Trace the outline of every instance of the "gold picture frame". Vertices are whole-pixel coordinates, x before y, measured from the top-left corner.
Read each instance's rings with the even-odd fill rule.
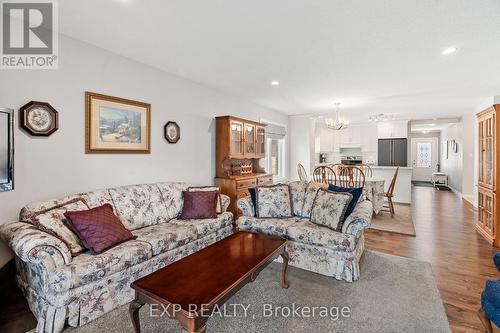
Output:
[[[95,153],[102,154],[110,153],[137,154],[149,154],[151,141],[151,104],[90,92],[85,92],[85,154]]]

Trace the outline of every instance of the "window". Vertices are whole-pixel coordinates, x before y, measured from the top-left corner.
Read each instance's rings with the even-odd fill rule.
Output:
[[[266,171],[271,174],[276,178],[284,178],[285,174],[284,151],[284,138],[267,138],[267,145],[266,154],[267,166]]]
[[[265,167],[267,172],[273,175],[275,179],[280,178],[282,179],[285,178],[285,143],[286,129],[285,127],[273,124],[268,124],[265,129],[266,144],[265,159],[266,163]]]
[[[419,167],[426,168],[430,168],[432,163],[431,159],[432,157],[432,146],[430,142],[419,142],[417,143],[417,147],[416,166]]]

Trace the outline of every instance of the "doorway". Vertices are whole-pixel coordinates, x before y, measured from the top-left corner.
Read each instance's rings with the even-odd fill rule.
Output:
[[[413,170],[412,177],[412,181],[420,181],[431,182],[432,173],[437,172],[438,156],[438,137],[431,137],[427,138],[411,138],[411,158]]]

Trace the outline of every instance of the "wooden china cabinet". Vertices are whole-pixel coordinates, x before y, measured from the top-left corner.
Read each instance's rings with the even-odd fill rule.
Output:
[[[229,196],[231,200],[231,202],[228,210],[234,213],[236,218],[239,214],[236,205],[238,199],[249,195],[248,189],[260,185],[270,185],[273,181],[273,176],[265,172],[263,161],[265,157],[265,125],[257,122],[230,116],[223,116],[221,117],[216,117],[216,173],[215,184],[221,188],[221,192]]]
[[[495,105],[477,114],[478,124],[479,145],[478,184],[478,221],[475,227],[479,233],[491,243],[496,246],[500,246],[500,224],[498,220],[499,204],[496,197],[496,191],[497,187],[496,180],[500,178],[498,165],[500,161],[500,153],[498,153],[496,148],[500,146],[500,136],[497,135],[497,130],[500,129],[500,120],[497,114],[500,112],[500,105]]]

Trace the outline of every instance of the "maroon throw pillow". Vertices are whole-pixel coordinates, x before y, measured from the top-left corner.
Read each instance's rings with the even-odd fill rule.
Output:
[[[125,228],[117,216],[114,213],[111,204],[104,204],[104,205],[84,211],[71,211],[63,213],[67,219],[67,224],[75,233],[80,239],[85,247],[90,250],[93,254],[99,254],[113,247],[126,241],[137,238],[130,231]]]
[[[187,191],[183,191],[183,200],[184,198],[183,208],[182,212],[179,218],[180,220],[195,219],[199,219],[216,218],[217,216],[216,210],[217,200],[219,196],[219,191],[199,191],[195,192]]]

